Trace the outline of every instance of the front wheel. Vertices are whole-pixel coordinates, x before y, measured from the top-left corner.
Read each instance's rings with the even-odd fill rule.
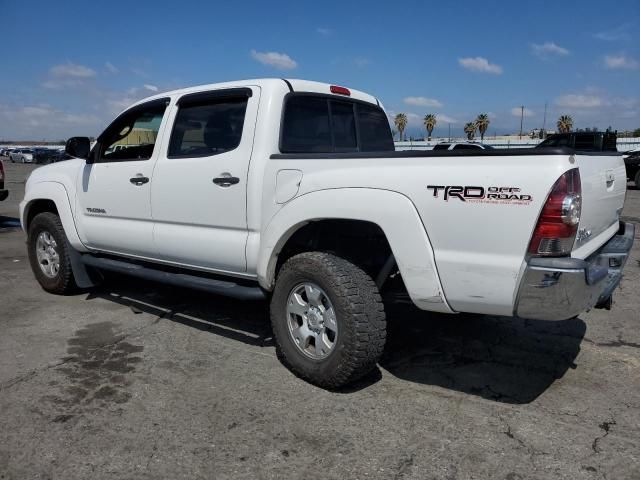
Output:
[[[60,294],[68,294],[74,292],[76,287],[72,271],[69,250],[69,245],[59,217],[55,213],[46,212],[36,215],[29,226],[27,243],[29,260],[33,273],[43,289],[51,293]]]
[[[271,319],[276,345],[277,354],[282,363],[298,376],[320,387],[334,389],[350,383],[370,372],[375,366],[383,351],[386,337],[386,323],[383,305],[379,292],[371,277],[355,265],[344,259],[325,252],[308,252],[294,256],[285,263],[279,272],[271,303]]]

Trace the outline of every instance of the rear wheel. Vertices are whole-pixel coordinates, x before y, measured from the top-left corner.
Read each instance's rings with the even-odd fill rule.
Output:
[[[43,289],[51,293],[60,294],[72,293],[76,288],[71,266],[69,251],[70,246],[67,241],[65,233],[59,218],[55,213],[45,212],[35,216],[29,227],[27,243],[30,263],[33,273]]]
[[[382,302],[377,287],[370,277],[358,267],[344,259],[328,253],[318,252],[309,252],[294,256],[286,262],[279,272],[271,304],[271,318],[278,356],[284,365],[297,375],[313,384],[326,388],[337,388],[352,382],[365,375],[374,368],[383,350],[386,337],[386,321]]]

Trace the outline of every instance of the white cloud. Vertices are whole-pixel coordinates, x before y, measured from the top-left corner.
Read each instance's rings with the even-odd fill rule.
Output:
[[[456,119],[448,116],[447,115],[438,113],[439,114],[436,114],[437,121],[441,123],[446,123],[457,124],[458,122]]]
[[[251,57],[255,60],[263,64],[282,70],[289,70],[297,68],[297,63],[288,55],[284,53],[274,52],[259,52],[255,50],[251,50]]]
[[[43,138],[65,138],[73,131],[86,134],[93,134],[95,129],[102,124],[101,119],[91,114],[69,112],[56,109],[47,104],[30,105],[15,107],[0,104],[0,119],[5,123],[11,122],[11,129],[8,133],[16,140],[39,140]]]
[[[105,64],[105,68],[106,68],[108,72],[114,74],[119,72],[119,70],[115,65],[108,61]]]
[[[317,27],[316,30],[317,33],[324,36],[328,36],[332,35],[333,31],[331,29],[323,27]]]
[[[371,62],[370,60],[364,57],[358,57],[354,59],[354,62],[357,67],[362,68],[370,64]]]
[[[628,32],[632,25],[631,23],[626,23],[628,24],[623,24],[609,30],[602,31],[592,35],[597,39],[610,42],[625,40],[630,40],[630,35]]]
[[[532,43],[531,45],[532,53],[537,56],[541,58],[548,58],[555,55],[558,56],[566,56],[570,54],[569,50],[558,45],[553,42],[546,42],[542,44],[538,44]]]
[[[429,107],[434,107],[438,108],[444,106],[441,102],[435,99],[419,96],[410,96],[403,99],[403,102],[408,105],[416,106]]]
[[[520,117],[523,111],[520,107],[513,107],[510,111],[512,115],[516,117]],[[527,108],[524,108],[524,116],[527,117],[535,116],[535,112]]]
[[[490,63],[486,58],[482,57],[467,57],[465,58],[459,58],[458,61],[461,66],[469,70],[479,72],[489,73],[498,75],[502,74],[503,70],[501,66],[494,64]]]
[[[59,77],[86,78],[94,77],[97,73],[92,69],[82,65],[75,64],[68,62],[69,63],[52,66],[50,70],[50,74],[55,77]]]
[[[156,86],[151,84],[144,84],[143,87],[147,90],[154,92],[158,92],[159,90],[160,89]]]
[[[604,64],[607,69],[623,69],[634,70],[640,68],[640,63],[635,59],[622,54],[616,55],[606,55],[604,58]]]
[[[594,94],[567,94],[556,98],[555,102],[557,106],[568,108],[594,108],[608,106],[609,102],[601,96]]]

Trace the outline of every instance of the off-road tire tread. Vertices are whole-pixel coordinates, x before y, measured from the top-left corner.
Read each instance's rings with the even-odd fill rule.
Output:
[[[28,251],[30,264],[33,272],[36,278],[43,289],[50,293],[61,295],[67,295],[75,292],[77,289],[73,275],[68,248],[72,248],[69,244],[61,222],[59,216],[54,213],[48,212],[43,212],[35,216],[29,225],[28,244]],[[55,279],[50,279],[43,274],[37,262],[37,258],[35,254],[35,243],[37,240],[37,230],[39,226],[45,227],[56,239],[60,260],[60,269],[58,275]]]
[[[281,362],[295,374],[308,382],[327,389],[336,389],[353,382],[367,374],[375,367],[383,352],[386,339],[386,318],[383,304],[378,288],[370,276],[357,266],[346,260],[333,254],[324,252],[305,252],[291,258],[283,265],[278,274],[278,280],[289,272],[298,272],[304,279],[304,272],[311,271],[320,272],[333,287],[329,293],[341,302],[347,313],[343,323],[348,331],[338,333],[346,336],[347,342],[339,353],[342,357],[340,364],[331,374],[322,376],[299,367],[288,358],[280,342],[292,340],[275,338],[277,355]],[[271,302],[283,300],[286,304],[288,292],[278,292],[278,282]],[[276,314],[278,310],[272,303],[271,314],[272,327],[276,333],[275,323],[283,319]]]

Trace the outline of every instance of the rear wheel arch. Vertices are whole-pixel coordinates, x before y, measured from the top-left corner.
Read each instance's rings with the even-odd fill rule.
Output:
[[[272,291],[276,280],[277,267],[283,263],[278,257],[287,253],[285,248],[292,238],[296,238],[302,228],[308,229],[315,223],[342,221],[362,222],[366,225],[373,224],[384,236],[385,242],[393,254],[404,285],[410,297],[417,306],[428,310],[449,313],[454,312],[447,303],[437,270],[433,248],[417,209],[411,200],[400,192],[371,188],[338,188],[315,191],[305,194],[289,202],[273,216],[261,230],[257,253],[257,275],[261,286],[268,291]]]
[[[392,252],[387,236],[381,227],[375,222],[355,219],[333,218],[319,218],[297,225],[291,229],[278,252],[274,252],[272,260],[273,276],[276,277],[278,273],[287,260],[301,253],[317,251],[330,252],[342,258],[348,259],[367,273],[374,279],[389,257]]]

